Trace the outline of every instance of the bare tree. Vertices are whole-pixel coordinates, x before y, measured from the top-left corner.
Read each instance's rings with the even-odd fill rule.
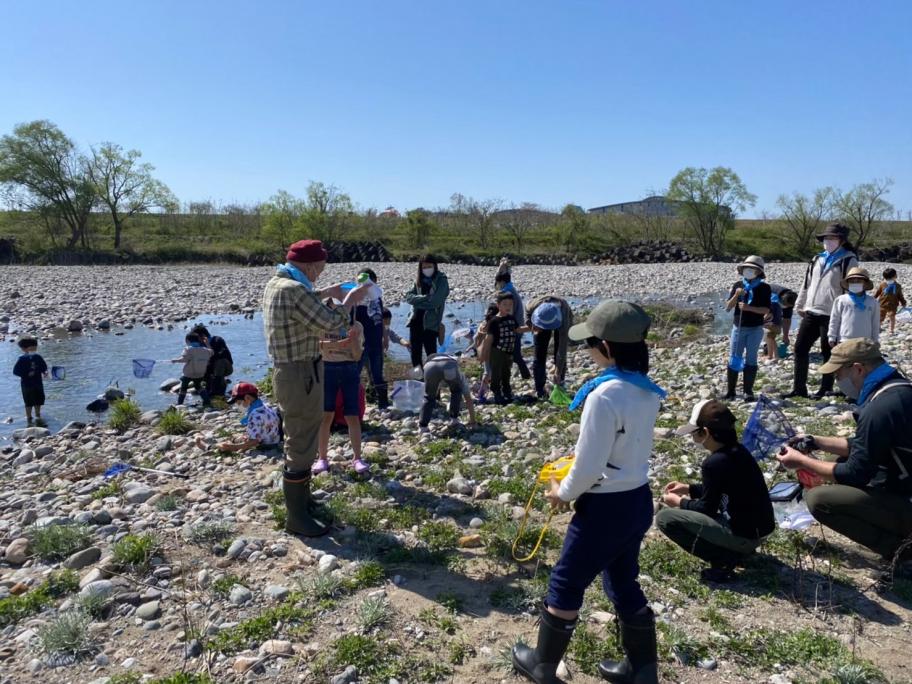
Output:
[[[481,247],[486,248],[491,247],[498,224],[494,221],[494,214],[503,208],[503,200],[497,199],[477,200],[473,198],[466,197],[459,193],[454,193],[451,197],[450,213],[461,223],[467,226],[470,231],[474,232]]]
[[[781,212],[782,237],[795,252],[797,256],[808,257],[814,252],[814,237],[829,218],[833,210],[833,202],[836,194],[831,186],[815,189],[812,197],[796,192],[791,195],[780,195],[776,203]]]
[[[539,223],[538,217],[542,215],[543,211],[537,204],[526,202],[519,206],[513,205],[497,214],[496,223],[509,234],[517,251],[522,252],[529,234]]]
[[[847,192],[838,196],[835,201],[836,212],[841,220],[855,231],[854,242],[856,246],[860,247],[877,233],[880,229],[884,220],[892,214],[894,208],[892,204],[884,198],[888,193],[893,183],[893,179],[885,178],[857,185]]]

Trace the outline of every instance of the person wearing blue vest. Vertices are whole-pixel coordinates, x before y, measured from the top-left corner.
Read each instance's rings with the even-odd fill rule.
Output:
[[[574,461],[566,477],[559,483],[553,479],[546,497],[555,510],[576,502],[559,560],[551,572],[548,591],[541,610],[541,620],[535,649],[521,644],[513,647],[512,660],[516,671],[537,684],[557,683],[556,672],[572,636],[586,589],[598,575],[619,619],[624,660],[601,662],[598,670],[608,681],[635,684],[658,684],[655,617],[638,582],[640,545],[653,520],[653,503],[648,476],[655,423],[665,392],[648,378],[649,354],[645,340],[652,320],[641,307],[624,301],[608,300],[598,305],[584,322],[570,328],[569,339],[586,342],[591,360],[601,369],[599,375],[585,383],[577,393],[569,409],[583,408]]]

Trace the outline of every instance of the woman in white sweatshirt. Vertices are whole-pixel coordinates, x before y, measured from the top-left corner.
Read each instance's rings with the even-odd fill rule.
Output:
[[[847,292],[837,298],[834,302],[830,318],[828,338],[831,347],[848,339],[863,338],[879,341],[880,325],[880,307],[877,299],[866,293],[874,287],[868,271],[860,267],[851,268],[842,283]]]
[[[561,483],[553,480],[546,496],[553,508],[563,508],[575,500],[575,512],[569,524],[560,558],[551,573],[548,593],[543,606],[536,648],[518,645],[513,650],[513,665],[519,673],[538,684],[556,683],[555,673],[571,638],[586,589],[600,573],[604,590],[618,614],[625,660],[619,662],[605,661],[598,666],[603,677],[612,681],[635,681],[639,684],[658,684],[655,619],[638,582],[640,545],[652,522],[653,502],[648,483],[648,464],[652,449],[654,424],[665,392],[647,378],[649,354],[645,341],[651,320],[639,305],[609,299],[595,308],[585,322],[569,328],[569,339],[586,342],[592,359],[602,372],[581,387],[569,409],[584,405],[573,466]]]

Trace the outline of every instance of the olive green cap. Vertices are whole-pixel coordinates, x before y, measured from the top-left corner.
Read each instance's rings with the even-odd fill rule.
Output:
[[[652,321],[648,314],[639,305],[619,300],[606,300],[597,305],[584,322],[570,327],[569,336],[571,340],[580,341],[593,337],[610,342],[629,343],[644,341]]]

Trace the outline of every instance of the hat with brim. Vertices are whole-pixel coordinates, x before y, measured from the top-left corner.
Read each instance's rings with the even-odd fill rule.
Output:
[[[552,302],[545,302],[536,307],[533,311],[531,317],[533,326],[546,330],[555,330],[561,327],[562,323],[562,315],[559,305]]]
[[[635,304],[619,300],[606,300],[596,306],[585,321],[571,327],[568,334],[571,340],[582,341],[592,337],[609,342],[632,343],[644,341],[651,324],[651,318],[641,307]]]
[[[840,224],[830,224],[820,233],[815,236],[819,242],[828,237],[833,237],[838,238],[844,241],[848,241],[849,232],[849,228]]]
[[[850,269],[841,283],[842,289],[848,289],[849,282],[853,280],[863,280],[864,284],[864,290],[872,290],[874,287],[873,281],[871,280],[869,272],[864,268],[856,266]]]
[[[757,270],[762,274],[765,275],[765,260],[761,257],[756,255],[752,255],[747,257],[744,261],[737,266],[737,271],[740,275],[744,268],[753,268]]]
[[[827,374],[834,373],[844,367],[857,363],[874,363],[883,361],[883,357],[878,343],[866,338],[855,338],[844,341],[832,348],[829,360],[818,369],[821,374]]]
[[[718,400],[707,399],[699,402],[694,406],[689,421],[675,430],[675,434],[681,436],[688,435],[700,429],[706,428],[712,430],[733,430],[736,423],[735,417],[727,406]]]
[[[253,396],[254,398],[258,398],[259,390],[256,385],[246,382],[241,382],[234,385],[231,392],[231,395],[226,403],[233,404],[241,400],[246,396]]]

